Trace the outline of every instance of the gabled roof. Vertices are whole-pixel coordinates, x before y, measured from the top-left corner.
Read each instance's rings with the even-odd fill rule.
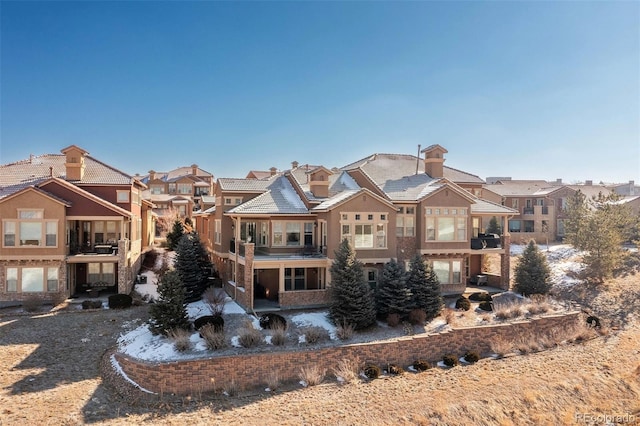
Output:
[[[361,188],[357,190],[346,190],[334,196],[327,199],[311,210],[315,212],[318,211],[325,211],[330,210],[364,193],[372,197],[394,209],[398,208],[391,202],[381,197],[370,190],[366,188]]]
[[[262,180],[234,178],[219,178],[217,182],[218,187],[223,191],[236,192],[262,192],[266,191],[273,181],[273,179]]]
[[[544,189],[552,187],[550,183],[544,180],[507,180],[503,181],[499,181],[494,184],[484,185],[484,187],[501,196],[533,196],[535,193]],[[558,189],[555,185],[553,188]]]
[[[0,203],[7,201],[11,199],[27,192],[35,192],[69,208],[72,204],[68,201],[61,198],[44,190],[34,186],[29,186],[11,194],[1,199],[0,198]]]
[[[519,214],[519,211],[496,203],[487,200],[476,198],[473,204],[471,204],[471,213],[480,214],[511,215],[515,215]]]
[[[39,156],[35,156],[9,164],[0,165],[0,198],[29,186],[35,185],[52,177],[64,179],[66,175],[66,156],[61,154],[47,154]],[[85,169],[83,179],[79,181],[72,181],[76,185],[130,185],[133,181],[133,177],[88,155],[84,157]]]
[[[39,189],[45,187],[51,184],[57,184],[64,187],[73,192],[74,192],[82,197],[87,199],[111,210],[120,215],[128,217],[133,217],[131,212],[105,200],[85,190],[78,186],[68,182],[65,179],[55,178],[50,178],[45,181],[38,184]]]
[[[308,214],[309,212],[304,203],[287,178],[281,175],[277,179],[270,181],[270,185],[267,187],[267,191],[248,201],[237,206],[227,212],[227,214]]]
[[[440,179],[432,177],[425,173],[424,160],[413,155],[397,154],[374,154],[343,167],[342,170],[350,171],[358,170],[366,176],[392,200],[397,201],[413,201],[422,198],[429,193],[437,189]],[[482,179],[477,176],[445,166],[443,170],[446,179],[456,184],[461,183],[485,183]]]

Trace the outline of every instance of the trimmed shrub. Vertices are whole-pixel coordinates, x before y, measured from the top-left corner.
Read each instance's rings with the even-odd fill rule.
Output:
[[[431,365],[428,361],[424,360],[416,360],[412,365],[415,370],[419,372],[423,372],[433,367]]]
[[[466,311],[470,310],[471,306],[471,305],[470,301],[466,298],[465,297],[461,297],[456,300],[455,307],[457,309],[465,310]]]
[[[474,292],[476,293],[472,293],[469,297],[469,300],[479,302],[487,301],[488,302],[492,301],[492,297],[489,293],[481,292]]]
[[[594,328],[600,328],[601,326],[601,322],[599,318],[595,316],[591,315],[587,317],[586,322],[588,325]]]
[[[126,294],[115,294],[108,297],[108,303],[109,309],[123,309],[130,308],[132,305],[133,299],[130,295]]]
[[[414,325],[424,325],[426,321],[427,317],[427,316],[426,312],[422,309],[414,309],[410,311],[408,318],[409,322]]]
[[[404,373],[404,370],[399,365],[395,364],[389,364],[387,368],[387,373],[393,375],[400,375]]]
[[[395,313],[391,313],[389,314],[388,314],[386,319],[387,323],[390,327],[396,327],[400,324],[401,320],[401,318],[399,314]]]
[[[193,323],[195,330],[200,331],[205,325],[209,325],[213,326],[216,332],[222,332],[224,328],[224,320],[221,316],[205,315],[207,316],[202,316],[195,319]]]
[[[378,379],[381,374],[381,370],[377,365],[373,364],[369,364],[364,367],[363,372],[365,376],[369,379]]]
[[[480,358],[479,354],[477,352],[473,351],[467,351],[464,356],[464,359],[466,362],[473,363],[477,362]]]
[[[449,367],[453,367],[458,365],[459,361],[457,357],[453,355],[449,354],[445,355],[444,355],[442,360],[445,365]]]
[[[271,344],[275,345],[276,346],[281,346],[285,344],[286,340],[286,331],[285,329],[281,327],[277,327],[277,328],[272,329],[271,338]]]
[[[86,300],[82,302],[82,306],[83,310],[92,309],[98,309],[102,308],[102,301],[98,300]]]
[[[280,328],[286,329],[287,325],[286,319],[282,316],[278,314],[274,313],[268,313],[261,316],[259,320],[260,326],[263,329],[272,329],[278,327],[282,327]]]
[[[483,301],[485,302],[481,302],[478,307],[482,310],[488,312],[489,312],[493,311],[493,307],[492,303],[488,301]]]

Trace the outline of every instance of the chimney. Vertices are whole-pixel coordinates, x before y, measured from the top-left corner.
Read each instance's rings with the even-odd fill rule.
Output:
[[[88,152],[74,145],[72,145],[60,151],[66,156],[65,169],[66,167],[66,179],[72,181],[80,181],[83,179],[85,168],[85,158]]]
[[[426,174],[433,178],[442,178],[444,173],[443,174],[444,154],[448,152],[445,148],[437,144],[428,147],[422,150],[425,155],[424,161],[425,171]]]
[[[196,164],[192,164],[191,167],[192,171],[191,172],[192,175],[197,176],[198,169],[198,165]]]
[[[635,195],[635,184],[634,180],[630,180],[629,183],[629,195]]]
[[[324,167],[319,167],[307,173],[307,177],[309,184],[309,188],[314,197],[319,198],[327,198],[329,195],[329,177],[332,173]]]
[[[32,154],[30,154],[29,160],[29,164],[32,164],[33,163],[34,155]]]
[[[293,169],[297,168],[299,164],[297,161],[293,161],[291,164],[292,168]]]
[[[561,185],[562,185],[563,181],[562,183],[562,178],[557,178],[556,180],[556,184]]]
[[[49,166],[49,176],[52,177],[53,177],[53,166]]]
[[[585,183],[586,186],[591,186],[593,185],[593,181],[591,180],[586,180]]]
[[[152,181],[156,179],[156,172],[153,170],[149,170],[149,181]]]
[[[270,176],[275,176],[277,172],[277,168],[276,167],[272,167],[268,170],[270,171]]]

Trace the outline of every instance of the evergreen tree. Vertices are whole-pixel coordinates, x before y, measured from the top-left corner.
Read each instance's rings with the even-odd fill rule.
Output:
[[[170,251],[175,251],[177,247],[178,243],[185,232],[184,226],[182,222],[177,216],[173,223],[172,230],[166,234],[166,240],[167,246]]]
[[[496,234],[501,235],[502,231],[501,226],[496,217],[497,216],[493,216],[490,220],[489,224],[486,230],[487,235],[488,234]]]
[[[580,250],[587,251],[583,259],[591,279],[598,282],[602,282],[613,275],[613,272],[623,264],[627,254],[622,245],[626,241],[631,240],[638,231],[638,219],[634,217],[629,206],[619,202],[619,196],[615,194],[606,195],[600,194],[589,199],[579,191],[575,195],[569,198],[566,211],[567,217],[565,221],[565,237],[567,242]]]
[[[190,327],[184,300],[184,288],[176,271],[169,271],[163,275],[158,285],[159,298],[155,303],[150,306],[150,329],[153,334],[161,334],[166,335],[170,330],[178,328],[187,329]]]
[[[427,321],[437,317],[443,306],[443,299],[438,278],[433,269],[427,262],[425,262],[420,254],[416,254],[410,261],[409,271],[407,272],[406,281],[407,286],[412,294],[412,300],[411,309],[423,309],[427,315]]]
[[[199,256],[201,245],[197,234],[184,234],[180,239],[177,245],[176,249],[175,268],[185,289],[185,302],[189,303],[195,301],[199,300],[207,284],[207,277],[202,268]]]
[[[332,282],[329,289],[330,301],[329,316],[336,325],[345,322],[353,326],[355,330],[366,328],[374,324],[376,320],[375,302],[372,290],[364,278],[362,263],[356,259],[355,253],[349,244],[348,240],[344,239],[335,253],[335,258],[330,269]]]
[[[405,274],[401,266],[397,263],[395,259],[392,259],[384,265],[375,295],[376,299],[377,313],[379,317],[386,318],[388,314],[395,313],[403,317],[410,311],[411,299],[412,294],[406,285],[405,278]]]
[[[515,269],[515,281],[514,290],[526,296],[534,294],[546,294],[550,291],[552,284],[550,280],[550,272],[545,255],[539,250],[535,242],[531,240],[525,249]]]

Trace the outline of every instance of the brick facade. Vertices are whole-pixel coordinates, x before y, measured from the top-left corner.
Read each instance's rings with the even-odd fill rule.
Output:
[[[543,333],[567,326],[581,320],[580,311],[562,315],[555,315],[506,324],[455,329],[441,333],[403,337],[390,341],[355,344],[311,350],[289,351],[216,357],[194,360],[159,363],[140,361],[119,353],[114,354],[116,359],[127,376],[141,387],[153,392],[185,395],[222,389],[233,381],[242,390],[266,384],[269,377],[275,372],[282,381],[298,380],[299,368],[303,366],[317,365],[330,371],[343,359],[358,359],[362,362],[371,362],[383,367],[388,363],[395,363],[405,367],[411,365],[416,359],[424,359],[434,362],[441,360],[444,355],[449,353],[461,356],[469,349],[484,354],[491,353],[490,342],[497,338],[511,339],[532,332]]]

